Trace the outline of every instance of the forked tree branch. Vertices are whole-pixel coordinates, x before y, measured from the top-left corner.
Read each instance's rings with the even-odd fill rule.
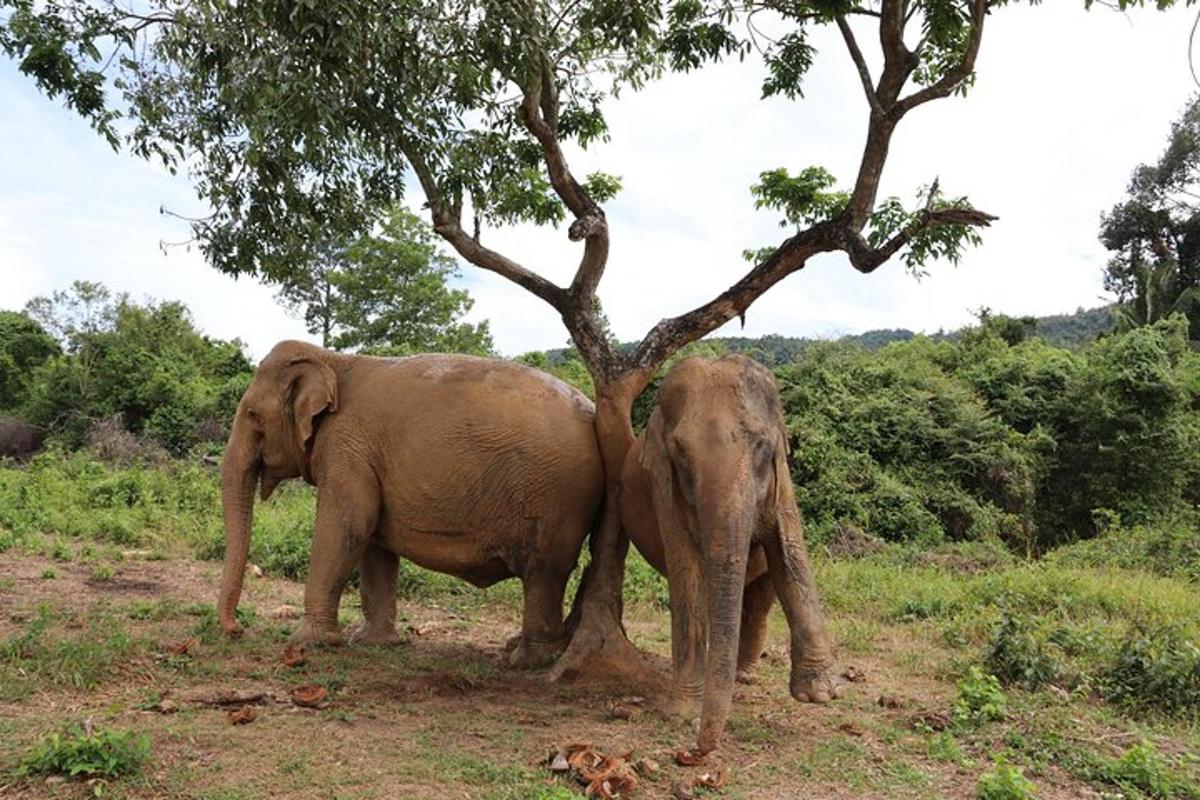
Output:
[[[929,101],[946,97],[956,90],[972,73],[981,44],[988,3],[988,0],[973,0],[971,10],[971,30],[966,50],[959,62],[952,67],[936,82],[899,101],[897,105],[897,112],[901,115]]]
[[[567,291],[503,255],[480,244],[477,238],[467,233],[461,225],[461,207],[443,196],[430,166],[418,149],[406,140],[401,145],[401,149],[418,178],[426,198],[435,231],[471,264],[498,274],[515,283],[548,303],[562,314],[570,307]]]
[[[837,15],[836,22],[855,65],[861,81],[865,95],[874,115],[882,115],[884,112],[874,87],[868,66],[845,15]]]
[[[975,209],[963,207],[921,211],[914,222],[879,247],[873,249],[859,232],[848,232],[843,248],[852,264],[860,273],[868,274],[886,262],[919,233],[941,225],[955,224],[976,227],[987,227],[999,217]]]

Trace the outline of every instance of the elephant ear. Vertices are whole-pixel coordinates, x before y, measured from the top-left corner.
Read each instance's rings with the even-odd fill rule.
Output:
[[[296,445],[302,450],[306,449],[314,431],[316,417],[325,412],[336,412],[338,405],[338,388],[335,373],[327,364],[306,356],[300,356],[288,361],[285,395],[288,407],[295,422]]]

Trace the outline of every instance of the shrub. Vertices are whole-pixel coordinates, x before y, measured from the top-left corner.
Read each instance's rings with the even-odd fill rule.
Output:
[[[1114,662],[1101,681],[1105,698],[1135,708],[1154,708],[1172,717],[1200,718],[1200,646],[1175,627],[1145,628],[1137,625],[1121,645]]]
[[[958,693],[952,708],[953,717],[958,722],[964,724],[975,724],[1004,719],[1007,709],[1007,698],[1001,689],[999,680],[994,676],[986,673],[978,666],[971,666],[965,676],[957,682]]]
[[[1026,779],[1019,768],[998,760],[993,769],[981,775],[977,785],[976,796],[979,800],[1032,800],[1036,797],[1034,784]]]
[[[22,761],[19,771],[21,775],[40,774],[59,774],[71,777],[78,776],[112,778],[137,772],[149,753],[150,745],[148,737],[121,730],[93,730],[90,725],[82,726],[75,724],[60,732],[52,733]]]
[[[1114,785],[1132,796],[1143,796],[1164,800],[1200,800],[1200,786],[1176,775],[1171,763],[1150,744],[1144,743],[1132,747],[1118,759],[1104,759],[1094,771],[1094,776],[1097,780]]]
[[[1047,650],[1044,644],[1036,638],[1027,621],[1015,615],[1006,614],[994,635],[985,657],[985,663],[989,671],[1006,684],[1015,684],[1030,690],[1035,690],[1056,679],[1060,672],[1060,668],[1056,660]]]

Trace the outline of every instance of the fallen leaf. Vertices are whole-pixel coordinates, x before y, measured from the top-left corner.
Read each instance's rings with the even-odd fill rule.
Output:
[[[893,695],[881,695],[877,701],[878,705],[884,708],[895,709],[901,707],[902,703],[900,699]]]
[[[842,723],[838,726],[838,730],[852,736],[860,737],[864,735],[865,731],[857,724],[851,721],[847,721]]]
[[[702,787],[711,790],[716,790],[721,788],[726,783],[728,776],[728,768],[720,768],[713,772],[706,772],[693,778],[693,785],[697,787]]]
[[[319,708],[327,695],[327,690],[323,687],[312,684],[306,684],[293,688],[290,692],[290,696],[293,703],[298,706],[308,708]]]
[[[697,766],[705,761],[706,754],[698,750],[683,750],[675,752],[674,757],[677,764],[681,766]]]
[[[256,578],[262,578],[264,574],[262,568],[252,563],[247,566],[252,576]]]
[[[842,677],[849,682],[862,682],[866,680],[866,675],[865,671],[858,667],[853,665],[848,665],[842,674]]]
[[[658,762],[649,758],[641,758],[635,765],[635,769],[640,773],[647,776],[653,775],[659,771],[660,767]]]
[[[244,706],[233,709],[227,711],[227,717],[231,725],[243,725],[252,722],[257,716],[256,710],[250,706]]]
[[[299,619],[301,616],[301,610],[295,606],[286,604],[278,607],[270,613],[271,618],[279,620],[286,620]]]
[[[565,751],[560,749],[551,755],[549,761],[549,767],[552,772],[560,773],[569,771],[570,765],[567,759]]]
[[[199,644],[198,638],[190,638],[188,639],[170,643],[164,646],[164,650],[168,655],[176,657],[182,657],[190,655]]]
[[[282,656],[282,661],[285,666],[294,668],[301,666],[306,663],[306,658],[303,646],[297,645],[288,645],[284,650]]]
[[[163,699],[153,709],[159,713],[166,714],[175,713],[178,709],[178,705],[169,699]]]

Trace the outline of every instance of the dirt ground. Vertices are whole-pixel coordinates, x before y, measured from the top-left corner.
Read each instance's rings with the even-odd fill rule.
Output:
[[[221,637],[212,613],[220,565],[187,560],[143,561],[134,556],[104,569],[10,552],[0,555],[0,642],[20,636],[39,616],[52,618],[45,639],[91,642],[94,679],[75,678],[64,658],[48,655],[34,667],[25,692],[14,683],[0,703],[0,797],[45,798],[103,796],[224,800],[251,798],[564,798],[583,793],[581,783],[549,771],[548,758],[557,748],[579,742],[642,764],[634,798],[682,798],[698,776],[724,770],[727,782],[717,795],[738,798],[970,798],[997,742],[984,736],[957,743],[914,721],[948,711],[955,688],[945,673],[948,652],[902,627],[883,627],[864,643],[840,649],[839,671],[854,667],[843,698],[827,706],[798,705],[788,696],[786,636],[778,611],[756,685],[739,687],[725,742],[702,766],[678,767],[672,753],[691,744],[695,721],[665,718],[654,709],[654,697],[633,701],[646,687],[548,683],[545,672],[515,672],[503,667],[503,644],[519,625],[518,604],[475,595],[401,604],[400,614],[408,643],[388,648],[357,646],[308,652],[303,666],[284,665],[285,635],[297,622],[275,617],[281,606],[300,606],[302,585],[268,578],[249,578],[242,606],[257,614],[241,640]],[[17,778],[12,767],[47,733],[85,719],[95,726],[140,731],[151,739],[151,754],[139,775],[102,784],[43,777]],[[654,657],[665,675],[669,648],[667,612],[638,605],[626,614],[631,639]],[[1100,796],[1051,764],[1037,777],[1038,797],[1046,799]],[[231,725],[228,708],[209,704],[232,691],[255,696],[250,724]],[[325,708],[311,709],[294,706],[288,693],[299,684],[317,684],[327,691]],[[357,620],[357,597],[349,594],[342,604],[346,623]],[[834,617],[834,632],[853,630],[854,620]]]

